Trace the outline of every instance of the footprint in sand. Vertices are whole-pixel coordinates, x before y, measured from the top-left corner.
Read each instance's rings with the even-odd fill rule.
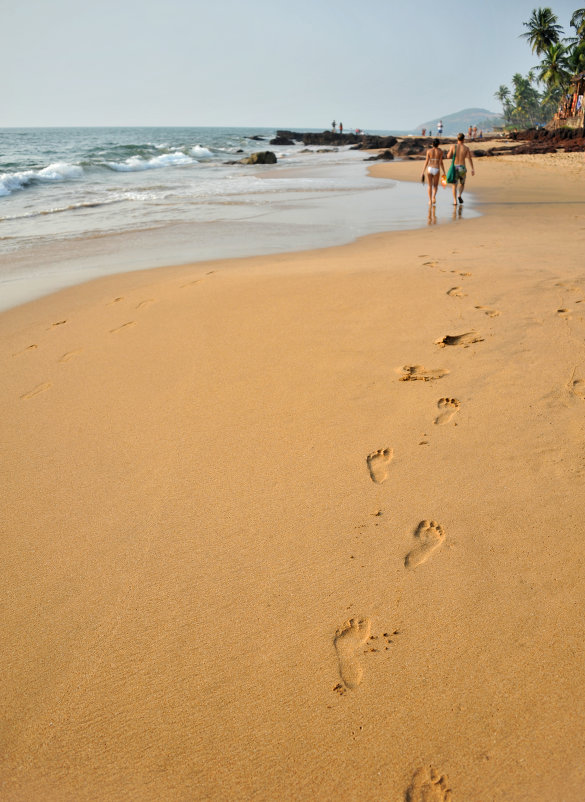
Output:
[[[31,344],[22,350],[13,354],[12,357],[17,357],[22,355],[33,350],[39,349],[37,344]]]
[[[434,521],[422,520],[418,526],[414,534],[418,544],[407,555],[404,563],[406,568],[414,568],[423,563],[441,546],[445,538],[445,534],[441,525]]]
[[[405,802],[449,802],[452,798],[452,793],[448,786],[448,781],[446,775],[441,775],[431,766],[419,768],[414,774],[410,785],[405,794]]]
[[[201,278],[194,280],[186,283],[186,284],[181,285],[181,288],[186,288],[190,286],[194,285],[201,282],[203,280]]]
[[[581,399],[585,399],[585,379],[576,379],[571,382],[569,388],[571,393],[577,397]]]
[[[452,346],[460,346],[467,347],[474,343],[482,342],[483,340],[479,333],[480,332],[472,331],[457,335],[446,335],[434,342],[441,347]]]
[[[438,425],[443,425],[449,423],[454,416],[459,411],[460,403],[456,398],[441,398],[438,402],[438,407],[441,412],[440,413],[435,420],[434,423]]]
[[[121,301],[125,299],[122,297],[117,297],[112,300],[113,301],[108,302],[107,306],[108,305],[112,305]]]
[[[153,299],[148,299],[141,301],[136,307],[137,310],[144,309],[146,308],[155,302],[155,300]]]
[[[492,308],[480,305],[475,305],[475,309],[483,311],[488,317],[496,317],[500,315],[500,311]]]
[[[357,658],[357,653],[369,639],[371,630],[371,623],[369,619],[352,619],[344,623],[336,632],[334,642],[338,658],[340,676],[345,686],[352,690],[358,687],[362,680],[363,670]]]
[[[136,325],[135,321],[129,321],[111,330],[110,329],[110,333],[117,333],[126,328]]]
[[[398,369],[402,374],[399,379],[399,381],[430,381],[440,379],[449,373],[449,371],[443,368],[426,370],[422,365],[413,365],[411,366],[404,366]]]
[[[446,294],[451,297],[455,297],[459,298],[466,297],[466,293],[463,293],[463,288],[461,287],[455,286],[457,287],[453,287],[449,290],[448,290]]]
[[[58,360],[61,364],[67,362],[82,352],[84,350],[81,348],[79,348],[66,353],[62,355],[62,357]]]
[[[393,448],[385,448],[371,453],[366,459],[367,465],[372,481],[376,483],[382,483],[387,479],[388,473],[388,468],[393,456]]]
[[[582,288],[580,286],[566,282],[559,282],[554,285],[573,292],[582,292]]]
[[[571,320],[572,316],[570,310],[566,308],[560,308],[558,309],[557,310],[557,314],[561,317],[566,320]]]
[[[27,400],[48,390],[52,385],[49,381],[39,385],[32,390],[20,396],[22,400]]]

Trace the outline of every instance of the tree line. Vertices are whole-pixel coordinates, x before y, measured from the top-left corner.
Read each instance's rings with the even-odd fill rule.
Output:
[[[566,37],[557,17],[549,7],[533,9],[530,20],[522,24],[528,29],[520,35],[527,40],[534,54],[541,59],[539,64],[524,76],[517,72],[513,77],[511,87],[501,85],[495,95],[502,105],[505,125],[526,128],[546,123],[557,111],[561,98],[568,90],[573,76],[585,70],[585,8],[577,9],[572,15],[570,22],[574,35]]]

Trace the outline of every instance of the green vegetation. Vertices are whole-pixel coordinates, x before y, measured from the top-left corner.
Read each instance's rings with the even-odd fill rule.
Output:
[[[494,95],[501,102],[506,126],[525,128],[545,123],[550,120],[557,110],[562,96],[568,89],[573,75],[585,71],[585,8],[577,9],[571,17],[570,24],[576,35],[563,39],[564,31],[553,11],[549,7],[534,9],[528,22],[522,23],[527,29],[521,36],[527,40],[533,53],[541,59],[540,63],[525,76],[518,73],[513,76],[511,89],[503,84]]]

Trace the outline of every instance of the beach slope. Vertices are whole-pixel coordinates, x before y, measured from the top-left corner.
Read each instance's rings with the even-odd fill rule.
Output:
[[[476,162],[475,190],[483,217],[411,231],[369,236],[342,248],[123,274],[72,288],[0,315],[3,490],[2,756],[0,782],[4,800],[448,800],[579,800],[583,799],[585,580],[582,522],[585,503],[585,316],[583,168],[575,158],[500,157]],[[418,180],[421,164],[407,163],[374,167],[377,175]]]

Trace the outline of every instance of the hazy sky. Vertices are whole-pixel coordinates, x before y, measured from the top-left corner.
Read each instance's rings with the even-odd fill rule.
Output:
[[[334,117],[348,129],[410,129],[424,121],[474,106],[500,111],[493,93],[516,72],[526,73],[537,62],[525,40],[518,37],[536,4],[533,0],[493,0],[483,3],[419,0],[383,0],[379,3],[348,0],[83,0],[0,0],[2,99],[0,106],[0,126],[186,125],[201,126],[216,125],[326,128]],[[568,35],[570,15],[583,1],[551,3]]]

